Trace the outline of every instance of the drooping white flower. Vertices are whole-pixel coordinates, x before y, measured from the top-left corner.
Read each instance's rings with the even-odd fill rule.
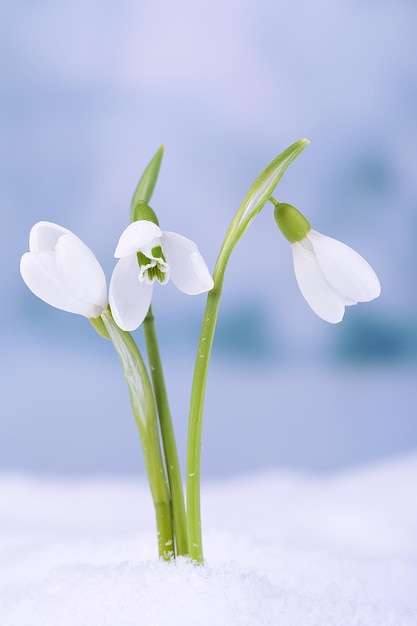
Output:
[[[196,295],[210,290],[213,286],[213,281],[205,262],[194,242],[176,233],[162,231],[157,224],[147,220],[139,220],[130,224],[121,235],[114,256],[119,259],[112,276],[109,291],[109,298],[112,314],[118,326],[124,330],[134,330],[142,323],[150,306],[154,282],[165,284],[171,279],[180,290],[189,295]]]
[[[345,307],[362,302],[370,301],[379,296],[381,291],[380,283],[373,269],[357,252],[345,244],[311,229],[309,223],[299,211],[290,205],[278,203],[275,206],[275,218],[281,230],[292,246],[294,269],[298,285],[304,297],[314,312],[323,319],[331,323],[338,323],[343,319]]]
[[[107,307],[107,285],[103,269],[93,253],[77,236],[67,229],[56,224],[44,221],[40,221],[33,226],[30,233],[29,244],[30,252],[25,253],[22,257],[20,265],[21,276],[28,287],[35,295],[50,305],[68,312],[79,314],[91,319],[98,318]]]

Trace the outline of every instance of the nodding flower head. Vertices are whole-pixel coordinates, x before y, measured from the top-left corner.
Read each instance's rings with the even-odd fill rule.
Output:
[[[109,296],[111,311],[118,326],[124,330],[134,330],[143,322],[151,302],[153,287],[155,282],[164,285],[171,279],[176,286],[186,294],[193,295],[208,291],[213,288],[213,281],[206,264],[194,242],[176,233],[163,231],[153,221],[139,220],[130,224],[121,235],[114,256],[119,259],[111,278]]]
[[[79,238],[66,228],[50,222],[42,221],[37,223],[32,227],[29,240],[29,251],[22,256],[20,267],[21,276],[26,284],[33,293],[50,305],[68,312],[79,314],[91,319],[98,318],[107,307],[107,285],[103,269],[92,252]]]
[[[274,213],[276,221],[283,234],[291,242],[293,257],[294,269],[298,285],[306,301],[318,316],[331,323],[338,323],[343,319],[345,307],[362,302],[370,301],[379,296],[381,291],[380,283],[373,269],[358,253],[345,244],[311,229],[310,225],[304,216],[294,207],[287,204],[274,202],[275,208]]]

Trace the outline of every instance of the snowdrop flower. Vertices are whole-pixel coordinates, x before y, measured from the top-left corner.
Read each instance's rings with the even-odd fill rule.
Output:
[[[369,301],[379,296],[381,290],[379,280],[370,265],[355,251],[343,243],[311,229],[310,225],[304,216],[293,206],[275,202],[275,219],[282,232],[292,245],[294,269],[298,285],[305,299],[315,313],[327,322],[337,323],[342,320],[346,306]]]
[[[30,233],[29,244],[30,252],[25,253],[22,257],[20,265],[21,276],[28,287],[35,295],[50,305],[65,311],[82,315],[90,319],[98,318],[107,307],[107,287],[105,275],[101,266],[92,252],[79,238],[70,231],[56,224],[44,221],[40,221],[33,226]]]
[[[110,308],[115,321],[122,330],[135,330],[143,321],[150,306],[154,282],[156,281],[164,285],[171,279],[176,286],[186,294],[193,295],[208,291],[213,288],[213,280],[203,259],[195,243],[179,234],[163,231],[152,221],[141,219],[130,224],[121,235],[114,256],[119,259],[111,279],[109,293]]]

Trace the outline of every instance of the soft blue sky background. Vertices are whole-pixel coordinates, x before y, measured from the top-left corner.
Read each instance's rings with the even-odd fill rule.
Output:
[[[2,394],[0,468],[62,473],[143,471],[138,440],[116,355],[83,318],[57,311],[37,300],[26,288],[18,274],[19,256],[27,250],[29,229],[38,220],[55,221],[73,230],[92,248],[110,276],[115,245],[128,220],[130,199],[143,167],[162,142],[167,148],[153,204],[164,229],[177,231],[197,241],[211,268],[228,224],[252,180],[277,153],[301,136],[312,142],[283,178],[277,196],[302,210],[316,229],[345,241],[365,256],[380,275],[383,292],[379,300],[349,309],[342,325],[329,325],[314,316],[299,294],[293,274],[290,248],[275,227],[267,206],[237,247],[228,269],[209,387],[205,427],[204,467],[207,476],[279,465],[317,470],[335,468],[404,452],[416,447],[417,302],[416,283],[417,126],[416,7],[412,0],[291,2],[215,0],[199,2],[181,0],[36,2],[1,2],[0,43],[0,187],[2,264],[1,291]],[[188,393],[204,297],[188,298],[171,286],[156,290],[154,303],[181,452],[185,444]]]

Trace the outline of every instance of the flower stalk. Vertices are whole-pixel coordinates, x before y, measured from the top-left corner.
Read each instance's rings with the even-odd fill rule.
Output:
[[[173,426],[160,355],[155,326],[155,321],[151,307],[150,307],[143,323],[143,328],[151,375],[157,409],[162,440],[168,479],[171,495],[172,511],[176,548],[176,553],[179,557],[188,555],[188,545],[185,506],[183,487],[179,460]]]
[[[216,326],[224,276],[224,272],[227,260],[224,255],[220,254],[213,273],[214,287],[208,294],[207,300],[196,358],[190,403],[186,474],[187,512],[187,525],[189,545],[189,555],[191,560],[197,563],[203,563],[203,555],[201,521],[200,487],[201,481],[201,456],[204,402],[209,364]]]
[[[189,425],[186,474],[187,518],[189,552],[191,560],[197,563],[203,563],[203,553],[201,523],[200,488],[201,480],[201,455],[204,403],[208,371],[226,267],[233,249],[248,227],[250,223],[267,202],[287,168],[304,149],[309,142],[305,139],[301,139],[285,150],[272,161],[255,180],[231,222],[220,250],[213,273],[214,287],[208,294],[197,352],[190,401]]]
[[[175,547],[172,520],[171,502],[161,450],[157,419],[152,389],[147,370],[137,346],[129,333],[120,329],[115,322],[109,309],[100,316],[119,356],[123,372],[128,387],[133,412],[140,435],[145,464],[155,511],[157,528],[159,556],[165,560],[171,560],[175,555]]]

